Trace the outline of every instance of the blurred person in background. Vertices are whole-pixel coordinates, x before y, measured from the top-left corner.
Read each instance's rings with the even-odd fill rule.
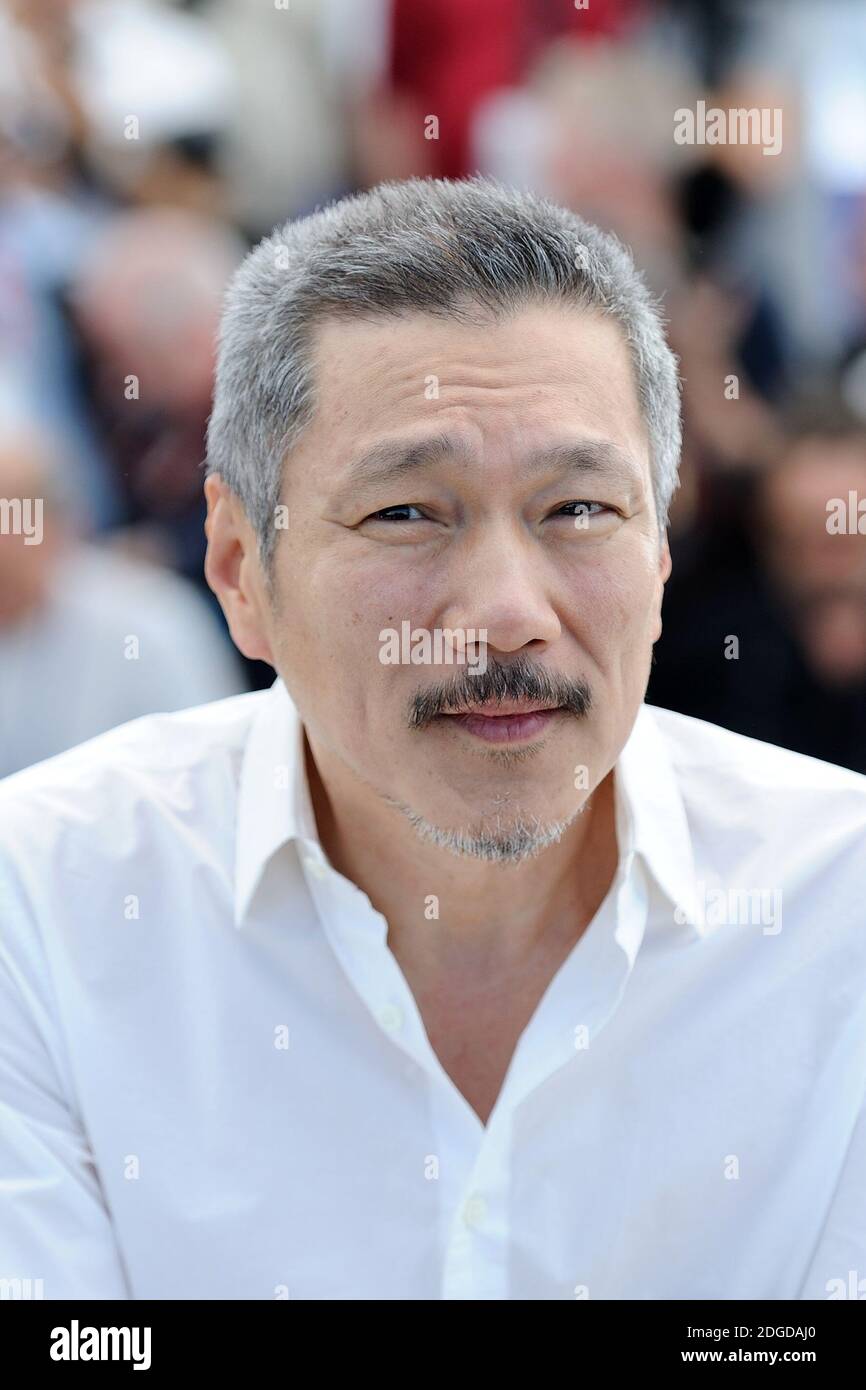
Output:
[[[69,517],[58,459],[51,441],[34,429],[18,424],[0,429],[0,581],[0,778],[143,714],[180,709],[237,694],[246,688],[241,668],[206,603],[187,582],[168,571],[78,539]],[[17,516],[34,518],[28,532],[9,523]]]
[[[768,291],[762,230],[768,211],[792,179],[797,150],[792,94],[763,73],[733,70],[724,84],[725,64],[714,64],[719,86],[707,91],[690,48],[670,42],[648,8],[630,10],[628,22],[606,32],[576,26],[539,50],[522,86],[502,87],[480,98],[471,127],[472,147],[479,166],[504,182],[548,195],[616,234],[631,248],[655,292],[665,301],[673,347],[684,363],[684,441],[682,483],[670,516],[675,531],[687,525],[697,506],[704,475],[720,470],[747,468],[770,456],[779,441],[773,409],[790,371],[788,332],[783,301]],[[674,112],[693,107],[698,98],[724,106],[784,104],[787,123],[783,149],[770,161],[752,146],[679,144],[673,139]],[[733,409],[723,388],[735,378],[737,405]],[[726,61],[733,61],[740,49],[733,43]]]
[[[819,398],[801,394],[786,420],[785,438],[772,462],[731,486],[717,480],[707,517],[679,545],[666,596],[663,634],[657,648],[648,694],[649,701],[812,756],[866,772],[866,516],[852,528],[849,496],[866,500],[866,424],[831,390]],[[845,515],[842,530],[834,523],[837,502]]]
[[[215,152],[214,165],[224,184],[226,211],[251,240],[256,240],[278,221],[311,210],[317,203],[350,187],[349,153],[351,126],[348,114],[353,96],[365,89],[367,65],[381,66],[386,0],[292,0],[288,11],[256,0],[211,0],[200,11],[232,60],[234,99]]]
[[[410,174],[455,177],[473,172],[477,166],[474,129],[482,103],[497,93],[514,91],[523,85],[534,61],[561,35],[570,35],[581,44],[600,35],[621,33],[644,9],[638,0],[611,0],[579,10],[573,4],[553,5],[544,0],[428,0],[390,0],[387,9],[387,44],[384,80],[361,111],[354,132],[359,181],[364,187],[383,178],[401,178]],[[431,116],[436,118],[435,135],[430,128]]]
[[[7,62],[0,61],[0,110],[4,111],[3,134],[30,181],[52,186],[74,197],[90,192],[124,201],[173,203],[206,213],[222,206],[222,186],[210,163],[215,148],[230,121],[234,105],[233,64],[210,23],[167,0],[2,0],[0,7]]]
[[[157,203],[212,214],[223,202],[221,184],[207,164],[232,109],[229,60],[203,20],[160,3],[137,0],[0,0],[0,373],[4,380],[4,406],[9,397],[63,440],[69,502],[81,531],[98,532],[126,522],[127,501],[100,427],[81,384],[77,337],[65,311],[66,295],[120,205]]]
[[[93,242],[69,294],[69,309],[81,346],[83,386],[123,497],[125,526],[132,529],[128,539],[144,544],[155,557],[203,587],[205,508],[199,471],[210,404],[217,327],[225,283],[243,253],[242,243],[223,223],[172,208],[147,208],[117,213]]]
[[[119,497],[93,424],[77,389],[74,352],[59,299],[109,205],[87,178],[81,157],[87,122],[69,70],[76,5],[58,0],[42,0],[31,5],[0,0],[0,397],[0,410],[37,413],[45,425],[64,440],[70,506],[82,531],[100,530],[118,521]]]

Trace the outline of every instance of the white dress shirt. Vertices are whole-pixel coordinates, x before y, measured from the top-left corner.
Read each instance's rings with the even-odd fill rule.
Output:
[[[387,939],[387,924],[362,891],[331,868],[318,839],[304,768],[301,724],[280,680],[269,690],[133,722],[0,783],[0,1277],[47,1297],[290,1299],[774,1299],[866,1296],[866,778],[645,704],[614,772],[620,865],[603,905],[554,978],[522,1035],[486,1128],[440,1065]],[[436,930],[420,904],[418,930]]]

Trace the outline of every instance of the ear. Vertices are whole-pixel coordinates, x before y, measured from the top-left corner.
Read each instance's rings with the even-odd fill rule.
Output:
[[[663,624],[661,615],[664,587],[671,573],[672,567],[672,561],[666,533],[660,550],[657,580],[656,617],[653,640],[654,644],[661,636]]]
[[[240,501],[217,473],[206,478],[204,490],[208,506],[204,530],[208,541],[204,569],[207,583],[218,599],[234,642],[244,656],[274,664],[268,635],[270,604],[254,531]]]
[[[667,534],[665,534],[660,555],[659,570],[659,574],[662,586],[666,583],[670,576],[672,569],[672,561]]]

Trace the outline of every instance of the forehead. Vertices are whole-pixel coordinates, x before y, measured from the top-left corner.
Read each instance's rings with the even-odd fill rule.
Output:
[[[344,436],[350,434],[354,443],[369,443],[393,430],[464,422],[487,439],[539,445],[554,425],[559,434],[570,429],[608,438],[638,454],[645,452],[646,439],[630,354],[620,325],[596,311],[547,304],[530,305],[500,317],[476,315],[471,322],[416,312],[365,320],[327,319],[316,327],[312,356],[316,407],[311,432],[342,447]]]

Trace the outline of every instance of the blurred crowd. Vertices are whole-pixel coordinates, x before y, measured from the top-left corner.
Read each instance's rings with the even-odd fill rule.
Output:
[[[0,535],[0,777],[135,715],[211,700],[271,682],[270,669],[237,656],[203,578],[202,461],[221,293],[238,259],[275,224],[386,178],[483,172],[554,197],[626,240],[663,304],[684,379],[685,452],[670,524],[674,566],[647,699],[866,772],[866,6],[852,0],[480,0],[0,0],[0,500],[44,498],[39,537],[7,524]],[[674,113],[698,104],[782,112],[782,146],[773,153],[756,143],[678,143]],[[832,500],[844,499],[846,524],[828,525]]]

